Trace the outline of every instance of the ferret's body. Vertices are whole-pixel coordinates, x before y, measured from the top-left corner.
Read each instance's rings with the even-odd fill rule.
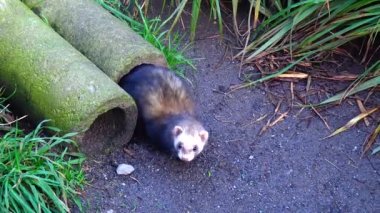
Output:
[[[181,160],[190,161],[194,159],[203,149],[208,139],[208,133],[204,128],[201,123],[194,118],[194,104],[183,82],[173,73],[165,68],[152,65],[144,64],[135,68],[127,75],[120,80],[120,86],[133,97],[137,105],[139,114],[138,117],[138,127],[142,128],[151,141],[166,150],[177,155]]]

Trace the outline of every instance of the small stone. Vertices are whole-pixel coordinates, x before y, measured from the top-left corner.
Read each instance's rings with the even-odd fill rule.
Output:
[[[255,157],[252,155],[251,155],[249,156],[249,160],[251,160]]]
[[[130,174],[135,170],[134,167],[128,164],[120,164],[117,168],[116,172],[117,172],[118,175],[128,175]]]
[[[111,209],[107,211],[105,212],[107,213],[114,213],[114,211],[115,210]]]

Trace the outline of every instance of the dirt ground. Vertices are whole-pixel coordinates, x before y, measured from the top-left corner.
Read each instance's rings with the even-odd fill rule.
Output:
[[[193,83],[192,89],[198,105],[199,117],[210,131],[211,135],[207,148],[199,158],[190,163],[181,162],[163,153],[147,143],[135,139],[127,146],[134,156],[119,150],[108,155],[99,155],[87,162],[89,184],[83,193],[84,206],[87,212],[295,212],[380,212],[380,156],[361,157],[362,144],[380,118],[379,112],[370,119],[371,126],[367,127],[362,123],[335,137],[321,140],[335,129],[343,125],[360,112],[354,101],[345,101],[342,105],[333,107],[320,113],[331,127],[330,131],[321,119],[311,110],[302,110],[295,106],[291,107],[291,100],[289,92],[289,82],[276,83],[268,89],[261,85],[254,88],[239,90],[229,95],[222,93],[231,85],[241,83],[238,78],[239,64],[228,59],[229,53],[215,36],[217,32],[208,30],[216,28],[213,24],[205,24],[200,27],[200,37],[186,54],[194,60],[198,69],[195,73],[188,69],[187,76]],[[257,134],[274,113],[276,102],[283,101],[279,111],[283,113],[290,110],[287,117],[261,135]],[[118,176],[115,171],[118,163],[129,163],[137,169],[131,176]],[[373,94],[366,104],[368,108],[380,105],[380,94]],[[296,87],[296,93],[305,92],[306,82],[300,81]],[[347,61],[341,69],[360,69]],[[294,105],[301,102],[295,98]],[[334,82],[334,87],[342,87]],[[269,93],[275,98],[270,99]],[[318,87],[312,83],[312,88]],[[256,121],[266,115],[264,119]]]

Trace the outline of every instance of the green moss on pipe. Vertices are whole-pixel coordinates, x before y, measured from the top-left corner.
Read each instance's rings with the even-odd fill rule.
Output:
[[[127,24],[114,17],[107,11],[100,6],[93,0],[25,0],[23,1],[42,17],[47,19],[50,25],[64,38],[87,57],[113,80],[117,82],[134,67],[143,63],[148,63],[166,66],[166,61],[160,51],[147,42],[140,36],[135,33]]]
[[[125,143],[131,136],[136,123],[137,111],[133,99],[90,61],[63,39],[22,3],[17,0],[0,0],[0,84],[12,92],[16,87],[16,92],[12,99],[15,105],[35,121],[40,121],[44,119],[52,119],[54,125],[60,128],[63,132],[76,131],[83,135],[90,127],[98,116],[117,107],[123,111],[121,119],[125,121]]]

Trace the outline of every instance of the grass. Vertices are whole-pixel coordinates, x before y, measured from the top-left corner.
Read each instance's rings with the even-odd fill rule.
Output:
[[[211,18],[218,23],[220,34],[223,34],[223,23],[221,5],[221,0],[207,0],[209,1],[195,0],[190,1],[188,0],[181,0],[177,1],[171,0],[170,2],[165,0],[161,0],[162,6],[162,11],[169,2],[170,8],[175,8],[173,14],[172,12],[171,17],[166,20],[167,21],[171,20],[171,24],[170,28],[168,32],[170,35],[175,25],[177,25],[181,17],[185,12],[185,7],[189,4],[191,4],[190,32],[190,40],[193,41],[195,37],[198,24],[199,15],[201,11],[202,3],[206,2],[210,8],[210,18]],[[144,13],[146,15],[149,5],[149,0],[140,0],[142,6],[143,4],[145,8]],[[136,1],[130,1],[129,7],[132,8],[136,6]]]
[[[184,71],[182,65],[186,65],[191,67],[195,69],[195,68],[191,60],[187,59],[184,55],[184,51],[188,48],[181,49],[179,45],[182,38],[178,33],[169,33],[171,29],[169,30],[165,30],[167,22],[173,17],[169,17],[167,20],[163,21],[159,18],[148,19],[143,11],[142,7],[137,4],[133,7],[137,9],[137,18],[130,12],[128,12],[128,8],[122,4],[121,4],[119,0],[96,0],[98,3],[118,18],[128,23],[131,28],[140,35],[147,41],[160,50],[166,58],[169,68],[173,70],[180,76],[184,77]]]
[[[280,53],[285,57],[281,57],[284,64],[288,63],[294,66],[299,62],[306,60],[313,62],[313,59],[320,58],[325,54],[359,38],[368,38],[367,47],[372,45],[380,29],[380,5],[380,1],[372,0],[364,0],[360,1],[356,0],[332,0],[328,1],[324,0],[286,1],[278,1],[272,1],[276,5],[274,9],[269,8],[265,11],[273,11],[269,17],[262,13],[263,20],[261,24],[250,34],[246,37],[247,45],[236,56],[236,58],[241,58],[243,63],[250,64],[274,55]],[[266,80],[273,78],[289,70],[285,69],[271,74]],[[372,56],[368,56],[369,48],[363,50],[365,53],[362,61],[369,61]],[[380,84],[377,79],[374,84],[370,84],[376,86]],[[303,57],[301,61],[294,62]]]
[[[340,102],[347,97],[357,93],[361,91],[376,87],[378,85],[380,85],[380,75],[375,73],[380,73],[380,61],[377,61],[377,62],[363,72],[346,90],[346,91],[339,93],[321,102],[319,105],[323,105],[333,103]]]
[[[351,0],[347,1],[337,0],[332,0],[328,2],[325,0],[307,0],[296,3],[290,4],[265,20],[250,37],[249,39],[255,38],[255,41],[246,46],[239,54],[244,52],[249,53],[244,62],[250,62],[260,57],[277,51],[288,50],[291,57],[303,56],[313,51],[316,53],[334,49],[348,42],[360,37],[370,36],[377,33],[380,28],[379,19],[380,21],[380,5],[373,4],[374,0],[363,1]]]
[[[8,111],[4,105],[5,98],[0,96],[0,138],[0,207],[1,211],[10,212],[69,212],[69,203],[75,203],[81,210],[81,203],[78,197],[79,193],[76,189],[81,188],[85,182],[84,173],[81,167],[84,158],[81,154],[71,152],[65,147],[75,145],[75,142],[71,139],[75,134],[71,133],[61,136],[54,135],[60,131],[53,127],[45,126],[45,121],[40,123],[33,131],[26,133],[19,127],[16,121],[12,126],[9,121],[10,116]],[[47,130],[51,132],[53,136],[46,136],[42,133]]]

